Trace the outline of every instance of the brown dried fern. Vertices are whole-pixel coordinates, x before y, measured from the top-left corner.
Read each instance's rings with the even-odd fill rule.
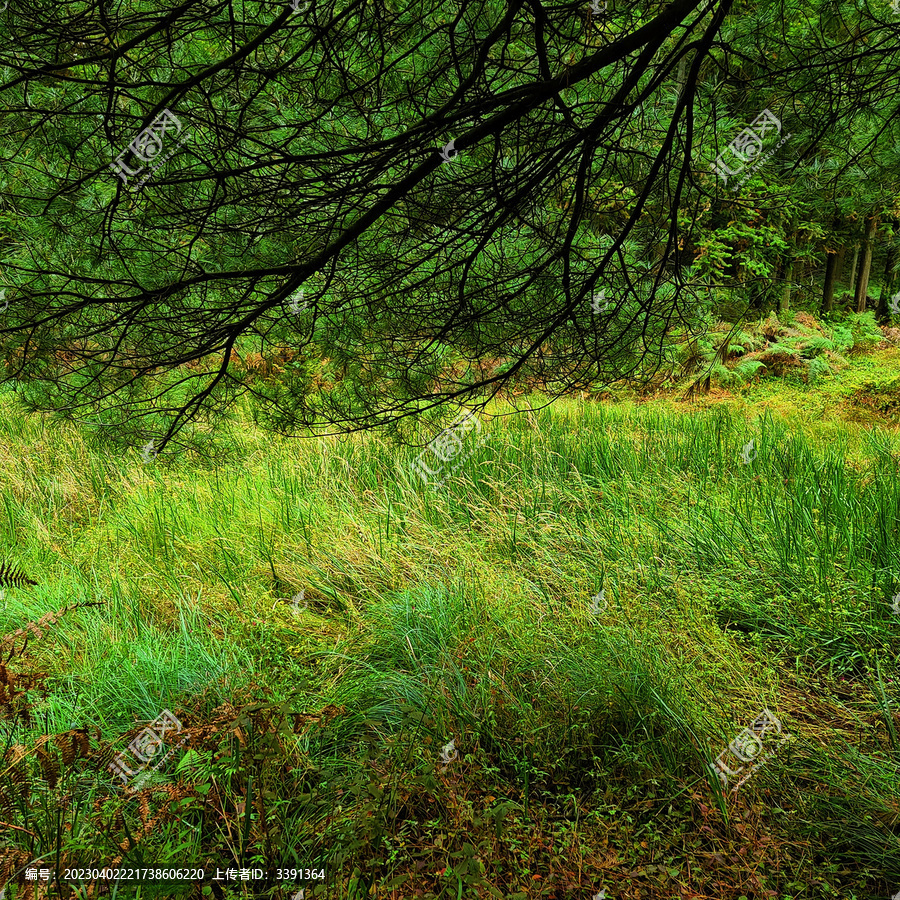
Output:
[[[4,886],[10,883],[15,879],[19,879],[25,867],[31,863],[34,855],[26,851],[12,848],[4,848],[0,856],[0,885]]]
[[[152,788],[146,788],[138,794],[140,814],[142,825],[133,836],[122,841],[118,845],[122,853],[116,856],[108,865],[115,867],[120,864],[125,855],[136,847],[149,835],[157,830],[162,824],[181,818],[169,808],[183,799],[198,796],[192,787],[180,783],[158,785]],[[165,793],[167,797],[156,814],[151,816],[149,798],[160,792]],[[124,830],[124,821],[117,810],[116,823],[120,830]]]
[[[51,789],[55,788],[59,780],[59,776],[60,772],[58,762],[54,754],[48,753],[44,746],[50,741],[50,735],[43,735],[38,741],[35,746],[35,752],[39,762],[42,774]]]
[[[44,684],[47,677],[46,673],[17,674],[9,671],[4,664],[0,663],[0,719],[14,719],[21,718],[28,727],[32,726],[31,708],[33,704],[28,701],[28,692],[37,689],[46,699],[48,692]]]
[[[73,729],[55,735],[54,740],[60,751],[64,765],[68,767],[73,765],[78,758],[90,758],[92,754],[89,737],[86,729]]]
[[[27,750],[24,745],[17,744],[8,749],[2,763],[3,768],[0,772],[0,783],[5,775],[9,787],[17,792],[22,799],[26,801],[31,792],[25,760],[27,755]]]
[[[26,643],[28,635],[34,635],[37,639],[43,636],[42,629],[54,624],[67,613],[73,610],[85,607],[104,605],[101,602],[86,602],[65,607],[55,612],[48,613],[35,622],[28,623],[24,627],[4,636],[0,637],[0,649],[13,644],[19,637],[26,637]],[[25,650],[23,646],[19,652]]]

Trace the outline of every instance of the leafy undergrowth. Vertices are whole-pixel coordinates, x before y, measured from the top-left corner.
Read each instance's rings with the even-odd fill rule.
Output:
[[[689,397],[717,388],[737,390],[766,378],[789,379],[815,385],[847,369],[851,355],[900,343],[900,329],[878,325],[873,310],[861,314],[851,311],[833,315],[827,321],[802,311],[786,313],[782,322],[776,312],[756,322],[747,321],[735,327],[725,321],[708,321],[706,332],[697,336],[677,329],[670,333],[670,354],[660,367],[653,358],[653,369],[615,387],[601,384],[587,393],[595,399],[614,399],[621,396],[646,397],[667,390],[687,391]],[[267,354],[247,353],[242,357],[231,354],[235,371],[269,384],[284,379],[291,366],[298,367],[297,351],[288,347],[273,347]],[[471,362],[457,360],[448,364],[444,376],[458,382],[476,376],[480,379],[492,378],[514,361],[505,357]],[[550,390],[555,386],[544,378],[522,375],[504,389],[511,396],[521,396],[524,392]],[[314,388],[333,385],[324,375],[321,360],[314,365],[307,363]],[[199,364],[189,364],[187,368],[196,369]]]
[[[329,726],[348,712],[331,706],[317,715],[298,714],[291,703],[253,702],[239,710],[227,705],[210,715],[178,709],[191,749],[168,780],[134,793],[98,789],[113,751],[81,730],[37,740],[32,753],[19,746],[6,751],[4,814],[21,812],[36,840],[29,848],[5,849],[0,876],[4,882],[46,852],[52,865],[81,867],[91,860],[105,866],[247,867],[309,864],[327,866],[328,880],[306,888],[305,897],[437,898],[442,897],[561,898],[605,896],[626,898],[865,897],[878,895],[853,890],[864,874],[872,885],[882,872],[900,880],[900,850],[892,830],[898,799],[877,792],[892,789],[888,774],[875,789],[862,778],[861,762],[877,775],[875,760],[854,752],[849,772],[823,772],[820,719],[811,719],[808,735],[759,777],[757,785],[731,798],[725,818],[705,783],[662,780],[656,771],[624,765],[593,770],[591,791],[573,775],[573,767],[545,757],[534,740],[517,748],[523,765],[512,766],[474,740],[441,765],[422,730],[435,723],[410,705],[396,734],[385,736],[370,724],[356,753],[343,753],[350,770],[325,779],[308,752],[291,748],[291,736],[300,734],[317,749],[341,741],[340,730]],[[135,896],[193,896],[187,888],[173,885],[135,890]],[[297,886],[281,886],[251,896],[295,897]],[[7,896],[46,896],[43,892],[9,884]],[[206,896],[248,896],[245,891],[214,887]],[[858,870],[859,852],[869,853],[872,871]],[[814,713],[828,715],[837,711],[820,702]],[[572,728],[588,728],[588,716],[580,716]],[[72,886],[57,895],[81,896]]]
[[[891,424],[897,424],[900,419],[900,379],[895,379],[887,384],[868,382],[856,390],[850,399],[851,405],[857,410],[862,410],[869,415],[862,417],[864,421],[876,418]]]
[[[877,346],[891,336],[878,326],[872,310],[861,314],[848,313],[839,319],[823,321],[805,312],[790,313],[783,323],[774,312],[762,321],[744,323],[736,328],[724,322],[716,324],[703,337],[683,341],[677,358],[680,368],[672,371],[678,377],[702,372],[700,384],[708,388],[713,385],[729,388],[740,387],[765,376],[792,377],[808,383],[838,373],[847,367],[849,354]]]
[[[847,423],[895,427],[899,424],[896,373],[900,360],[900,329],[884,326],[877,333],[866,328],[855,328],[851,346],[839,357],[816,341],[805,346],[806,336],[836,331],[800,312],[790,328],[774,324],[774,316],[768,320],[768,336],[782,344],[795,344],[787,358],[776,349],[775,365],[767,368],[764,364],[772,350],[762,323],[750,330],[752,338],[740,344],[729,343],[731,351],[724,365],[716,356],[732,327],[723,322],[714,327],[704,342],[693,345],[693,354],[687,344],[682,347],[679,367],[642,381],[599,388],[588,398],[607,401],[664,402],[674,409],[687,398],[699,409],[724,403],[747,414],[764,407],[786,420],[802,420],[804,425],[831,420],[842,429]],[[817,359],[828,365],[816,375]],[[849,324],[836,326],[849,332]]]

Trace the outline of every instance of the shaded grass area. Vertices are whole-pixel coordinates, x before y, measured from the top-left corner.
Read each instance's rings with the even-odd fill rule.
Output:
[[[0,850],[0,884],[33,859],[217,868],[278,864],[325,871],[305,898],[419,897],[622,898],[884,897],[899,889],[897,687],[900,491],[897,438],[894,432],[706,402],[695,405],[566,402],[512,419],[499,405],[484,419],[485,445],[466,444],[464,461],[439,491],[423,485],[409,469],[414,454],[373,435],[288,442],[247,428],[236,434],[227,465],[109,456],[87,446],[75,432],[17,420],[7,397],[0,437],[3,556],[39,583],[6,588],[0,623],[4,635],[78,601],[103,604],[71,611],[37,635],[4,642]],[[165,708],[177,715],[189,744],[138,793],[130,792],[106,767]],[[766,707],[792,737],[736,794],[724,794],[707,766]],[[286,882],[275,887],[209,886],[209,896],[295,896]],[[193,896],[199,888],[118,886],[122,897]],[[43,687],[12,696],[29,673],[46,674]],[[31,896],[27,887],[9,885],[7,897]]]

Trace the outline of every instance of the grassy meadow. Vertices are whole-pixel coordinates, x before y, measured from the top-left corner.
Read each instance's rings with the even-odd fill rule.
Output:
[[[0,439],[3,561],[39,583],[6,586],[0,608],[3,766],[0,772],[0,880],[6,899],[47,896],[43,886],[17,883],[26,865],[117,865],[221,868],[286,865],[324,872],[318,880],[259,884],[68,886],[66,897],[504,898],[885,899],[900,888],[900,721],[897,714],[900,617],[891,606],[900,589],[900,445],[894,418],[851,397],[896,378],[900,350],[853,355],[841,377],[813,385],[773,379],[687,403],[664,393],[650,400],[622,392],[602,402],[574,397],[520,416],[500,401],[480,416],[482,442],[470,433],[444,486],[429,488],[409,468],[418,452],[374,434],[288,440],[245,426],[228,437],[227,459],[119,457],[93,447],[75,428],[21,418],[3,394]],[[109,772],[109,763],[166,708],[178,718],[189,741],[137,791]],[[722,787],[709,766],[766,708],[781,724],[778,747],[736,792]]]

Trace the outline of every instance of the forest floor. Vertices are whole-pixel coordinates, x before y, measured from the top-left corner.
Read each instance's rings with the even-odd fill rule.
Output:
[[[900,889],[900,665],[900,529],[899,348],[850,353],[846,369],[813,385],[777,377],[683,402],[681,386],[647,398],[616,388],[603,403],[572,399],[514,418],[492,408],[433,485],[412,474],[413,453],[374,435],[290,441],[245,428],[227,465],[113,455],[93,449],[72,429],[12,415],[9,395],[0,398],[3,558],[39,583],[7,585],[0,603],[0,752],[0,888],[12,875],[4,900],[46,895],[39,883],[18,884],[26,867],[134,865],[208,869],[206,886],[119,884],[117,897],[464,898],[884,900]],[[273,869],[269,886],[209,878],[228,867]],[[146,735],[170,711],[166,763]],[[722,786],[709,767],[718,759],[736,773]],[[114,776],[107,766],[124,751],[131,775]]]

